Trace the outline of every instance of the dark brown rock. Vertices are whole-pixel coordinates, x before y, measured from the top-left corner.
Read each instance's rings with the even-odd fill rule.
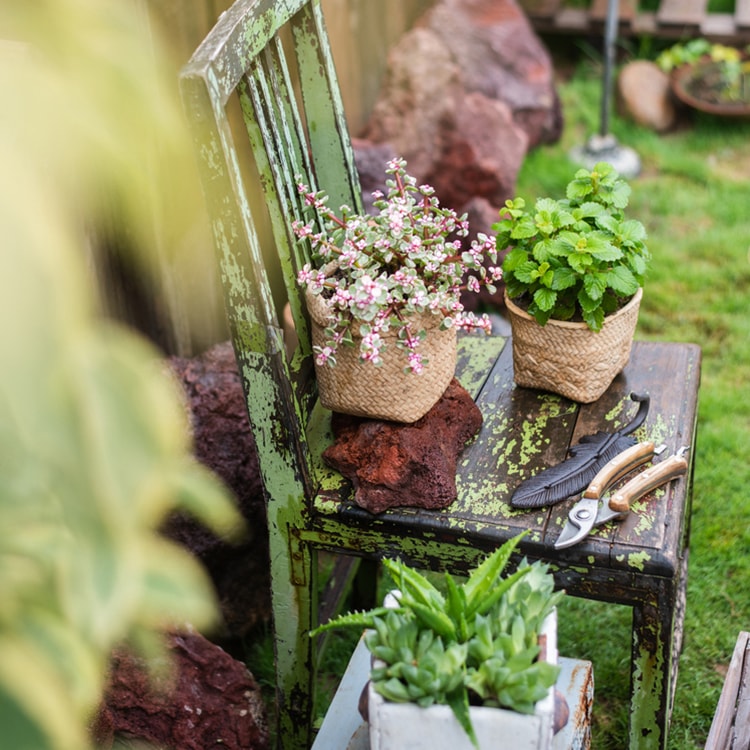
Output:
[[[244,665],[198,634],[180,633],[167,636],[167,645],[171,662],[169,670],[155,678],[143,660],[122,648],[113,654],[99,723],[112,727],[116,735],[145,741],[166,750],[202,750],[219,746],[228,750],[264,750],[269,747],[265,709],[258,684]]]
[[[231,344],[224,342],[213,347],[202,355],[194,358],[171,358],[168,363],[183,385],[194,436],[194,452],[197,459],[216,472],[233,492],[248,528],[240,543],[219,538],[194,519],[180,514],[170,518],[164,528],[164,533],[190,550],[200,559],[210,574],[217,592],[228,637],[241,637],[258,625],[270,619],[270,583],[268,541],[265,506],[254,439],[250,427],[238,369]]]
[[[459,68],[463,86],[467,92],[479,92],[488,98],[503,102],[508,106],[517,125],[527,133],[529,147],[558,141],[563,123],[560,104],[554,81],[554,67],[549,53],[533,30],[525,14],[515,0],[440,0],[419,21],[436,33]]]
[[[500,209],[484,198],[474,197],[461,208],[461,214],[465,213],[471,229],[471,233],[467,240],[471,241],[480,233],[484,234],[489,237],[493,236],[492,225],[500,220]],[[497,283],[495,293],[490,293],[483,285],[478,294],[467,292],[463,293],[461,299],[465,309],[476,312],[482,305],[502,311],[505,307],[503,295],[504,282]],[[500,266],[507,250],[498,252],[497,260],[485,259],[485,266]]]
[[[443,204],[456,208],[474,195],[501,203],[513,194],[519,164],[529,147],[558,140],[562,131],[562,112],[554,81],[554,70],[550,56],[514,0],[439,0],[390,51],[384,82],[363,136],[374,143],[389,143],[408,163],[409,172],[421,182],[433,184]]]
[[[492,204],[501,205],[514,195],[517,175],[527,151],[528,137],[514,122],[511,112],[507,105],[497,99],[491,99],[480,93],[474,92],[466,95],[452,114],[453,122],[444,132],[444,143],[434,167],[434,172],[428,175],[427,182],[434,187],[442,202],[447,205],[460,206],[478,196],[485,198]]]
[[[383,85],[364,133],[366,139],[375,143],[389,143],[399,155],[407,160],[409,173],[421,183],[426,181],[426,176],[434,171],[435,164],[441,153],[445,123],[450,122],[462,93],[459,69],[437,34],[427,28],[415,28],[405,34],[389,52],[387,69]]]
[[[447,507],[456,499],[456,471],[457,459],[468,440],[477,434],[482,424],[481,413],[466,390],[454,379],[436,405],[417,422],[407,425],[334,414],[332,422],[336,442],[324,452],[325,461],[353,482],[355,490],[355,502],[374,514],[396,506],[409,506],[436,509]]]

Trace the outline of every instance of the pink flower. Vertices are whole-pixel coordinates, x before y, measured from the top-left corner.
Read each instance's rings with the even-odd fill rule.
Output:
[[[319,349],[316,357],[316,361],[319,366],[323,366],[327,364],[330,360],[332,364],[336,361],[333,358],[334,351],[331,347],[326,346]]]
[[[414,351],[410,351],[407,357],[409,366],[412,372],[416,374],[420,374],[423,372],[424,368],[422,361],[422,355]]]
[[[303,267],[298,273],[297,280],[300,285],[306,285],[317,275],[317,270],[314,272],[311,266],[311,264],[307,263]]]
[[[313,230],[312,224],[304,224],[298,221],[294,221],[292,225],[295,235],[299,238],[307,237],[311,235]]]

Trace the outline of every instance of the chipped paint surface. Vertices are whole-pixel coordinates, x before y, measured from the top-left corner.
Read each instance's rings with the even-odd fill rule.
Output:
[[[645,551],[630,553],[627,557],[627,564],[631,567],[641,571],[643,571],[646,563],[651,559],[651,555]]]

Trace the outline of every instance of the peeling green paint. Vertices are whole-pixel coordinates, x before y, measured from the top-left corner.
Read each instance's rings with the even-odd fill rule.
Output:
[[[638,730],[634,733],[631,725],[630,748],[641,750],[656,750],[663,747],[667,738],[662,736],[662,731],[657,718],[661,708],[658,696],[663,695],[663,674],[669,673],[665,668],[663,653],[651,653],[646,647],[637,647],[633,675],[634,686],[636,691],[631,709],[632,714],[638,719]]]

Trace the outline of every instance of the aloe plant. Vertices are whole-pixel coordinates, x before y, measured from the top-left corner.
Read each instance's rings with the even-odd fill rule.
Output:
[[[523,713],[533,713],[535,703],[544,697],[557,678],[559,668],[539,659],[538,636],[544,621],[564,593],[554,591],[554,581],[545,563],[523,561],[512,575],[502,575],[524,532],[501,546],[470,572],[468,577],[460,586],[449,574],[445,573],[445,594],[437,588],[424,576],[397,559],[382,561],[398,589],[396,607],[378,607],[365,612],[347,613],[317,628],[312,635],[331,629],[344,627],[367,628],[365,643],[376,660],[370,674],[375,690],[388,700],[396,702],[413,702],[422,707],[438,704],[449,705],[474,745],[477,741],[471,722],[469,708],[471,704],[503,707]]]
[[[583,320],[591,330],[599,331],[606,317],[627,302],[643,283],[650,261],[650,254],[646,246],[646,231],[641,221],[624,218],[631,188],[610,164],[601,161],[591,170],[579,169],[567,186],[565,199],[539,198],[532,209],[527,209],[525,199],[518,197],[507,201],[501,212],[501,220],[493,225],[498,250],[510,249],[503,262],[503,275],[509,299],[516,299],[541,326],[551,320]]]

